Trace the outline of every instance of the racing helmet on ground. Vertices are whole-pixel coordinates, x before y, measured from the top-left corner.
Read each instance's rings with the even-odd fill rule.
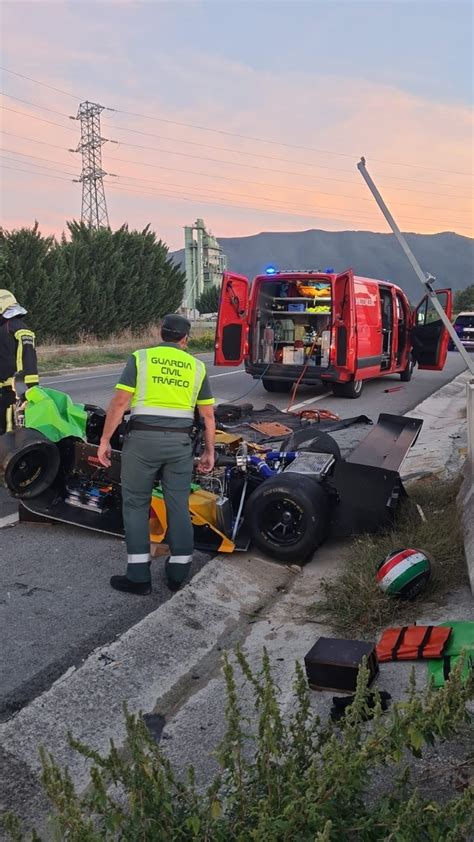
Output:
[[[414,599],[426,586],[431,574],[431,562],[427,553],[423,550],[413,548],[397,549],[389,554],[378,566],[376,577],[376,581],[383,591],[389,595],[408,600]]]

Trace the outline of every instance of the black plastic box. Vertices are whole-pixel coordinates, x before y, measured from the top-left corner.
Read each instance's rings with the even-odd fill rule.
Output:
[[[305,667],[309,685],[312,689],[321,690],[332,690],[338,692],[354,692],[356,688],[358,671],[364,655],[367,659],[367,666],[369,670],[369,686],[378,674],[378,663],[375,648],[375,644],[362,641],[320,637],[305,657]]]

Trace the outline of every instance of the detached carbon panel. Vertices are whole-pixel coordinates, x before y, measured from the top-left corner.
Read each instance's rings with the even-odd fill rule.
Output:
[[[337,460],[331,477],[326,480],[328,485],[337,491],[340,500],[333,507],[330,533],[331,537],[339,538],[365,532],[376,532],[388,526],[392,521],[398,498],[404,493],[399,473],[371,466],[360,465],[341,460]]]

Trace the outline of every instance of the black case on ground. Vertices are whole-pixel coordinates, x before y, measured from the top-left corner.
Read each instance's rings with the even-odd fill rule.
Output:
[[[304,658],[307,677],[309,685],[312,689],[350,692],[354,692],[356,688],[358,671],[364,655],[367,659],[367,666],[369,670],[369,686],[378,674],[378,663],[374,644],[361,641],[320,637]]]

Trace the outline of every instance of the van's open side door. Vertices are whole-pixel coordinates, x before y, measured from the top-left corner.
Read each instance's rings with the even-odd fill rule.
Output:
[[[247,320],[249,292],[249,282],[246,277],[226,272],[223,277],[216,332],[214,364],[218,366],[237,366],[241,364],[244,358],[246,349],[248,324]]]
[[[431,302],[429,295],[426,295],[420,302],[414,312],[411,332],[412,350],[413,357],[420,369],[435,370],[443,370],[446,361],[449,338],[448,332]],[[439,300],[448,317],[451,318],[452,312],[452,291],[448,289],[435,291]]]

